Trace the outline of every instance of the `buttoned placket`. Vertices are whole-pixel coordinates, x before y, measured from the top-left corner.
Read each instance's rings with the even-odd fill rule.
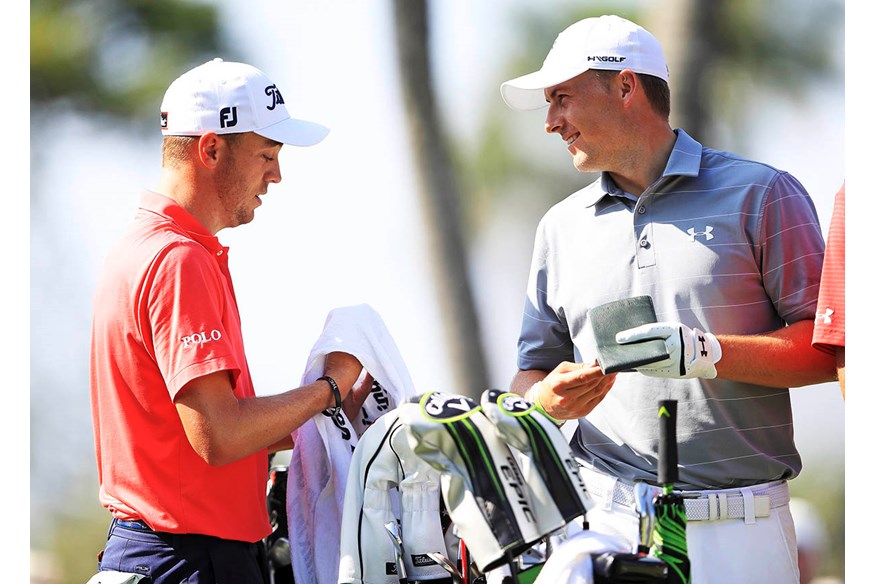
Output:
[[[654,266],[656,262],[654,250],[653,231],[650,206],[653,199],[647,189],[638,199],[634,208],[633,224],[636,237],[636,253],[637,267],[641,269],[647,267]]]
[[[228,287],[230,295],[236,307],[237,302],[232,280],[230,273],[228,262],[228,252],[229,248],[221,246],[221,243],[220,246],[215,252],[216,260],[225,279],[226,284]]]

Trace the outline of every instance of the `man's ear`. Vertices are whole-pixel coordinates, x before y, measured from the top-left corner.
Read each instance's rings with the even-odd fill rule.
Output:
[[[225,145],[219,138],[217,134],[213,132],[209,132],[202,135],[197,142],[198,158],[204,166],[211,169],[215,168],[218,163],[220,155],[220,151]]]
[[[629,69],[625,69],[620,72],[617,77],[620,86],[621,96],[625,106],[629,105],[633,96],[640,90],[638,76]]]

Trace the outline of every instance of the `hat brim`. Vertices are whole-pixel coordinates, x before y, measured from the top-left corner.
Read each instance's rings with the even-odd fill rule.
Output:
[[[542,108],[548,105],[543,90],[569,80],[590,69],[586,68],[571,68],[551,70],[544,69],[501,83],[500,92],[504,101],[510,108],[520,111],[528,111]]]
[[[329,133],[329,128],[317,123],[293,118],[289,118],[253,132],[257,134],[284,144],[306,147],[315,145],[322,141]]]

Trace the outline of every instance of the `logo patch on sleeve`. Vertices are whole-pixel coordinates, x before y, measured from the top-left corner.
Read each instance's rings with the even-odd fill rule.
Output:
[[[207,343],[221,339],[223,334],[218,330],[214,329],[208,333],[209,332],[199,332],[181,337],[180,340],[183,344],[183,348],[188,348],[194,346],[201,346]]]

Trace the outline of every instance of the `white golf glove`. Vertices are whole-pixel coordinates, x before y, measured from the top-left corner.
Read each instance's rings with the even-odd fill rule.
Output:
[[[679,322],[660,322],[643,325],[616,333],[616,341],[620,344],[630,343],[652,339],[663,339],[670,356],[664,360],[636,368],[637,371],[647,376],[685,379],[696,378],[715,378],[717,374],[715,364],[721,359],[722,353],[721,347],[715,335],[696,328],[692,329]]]

